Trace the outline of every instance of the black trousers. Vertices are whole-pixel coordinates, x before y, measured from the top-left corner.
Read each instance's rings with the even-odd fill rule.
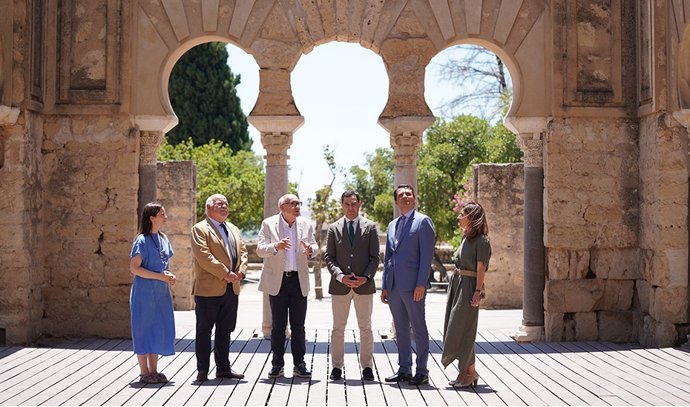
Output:
[[[306,351],[305,334],[305,322],[307,307],[307,297],[303,296],[302,294],[298,276],[296,274],[290,277],[283,277],[281,288],[278,294],[274,296],[269,296],[272,316],[271,347],[273,355],[272,362],[272,366],[284,366],[285,340],[286,338],[285,334],[289,316],[291,332],[291,350],[295,367],[304,361],[304,356]]]
[[[217,297],[205,297],[195,296],[196,310],[196,323],[195,352],[197,361],[197,371],[202,372],[209,372],[209,367],[211,350],[213,349],[217,372],[230,371],[229,352],[231,334],[236,325],[238,304],[238,296],[234,294],[232,284],[228,284],[225,295]],[[211,347],[211,332],[215,324],[215,347]]]

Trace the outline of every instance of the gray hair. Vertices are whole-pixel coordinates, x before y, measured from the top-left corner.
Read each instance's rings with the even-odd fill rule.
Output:
[[[297,197],[296,195],[292,194],[285,194],[279,198],[278,203],[279,207],[286,203],[290,197]]]
[[[213,194],[207,198],[205,205],[205,215],[208,216],[208,207],[213,206],[215,199],[213,199],[220,196],[224,197],[224,195],[220,194]]]

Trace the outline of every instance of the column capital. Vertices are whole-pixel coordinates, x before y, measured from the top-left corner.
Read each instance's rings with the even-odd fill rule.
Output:
[[[135,115],[133,120],[139,129],[140,131],[153,132],[159,132],[166,133],[176,126],[179,122],[178,118],[173,115]]]
[[[290,116],[263,116],[251,115],[247,117],[248,121],[262,133],[287,133],[292,134],[304,124],[304,117],[296,115]]]
[[[19,107],[13,107],[4,105],[0,105],[0,126],[7,125],[11,125],[16,124],[20,111]]]
[[[140,166],[145,165],[155,165],[157,161],[157,152],[162,143],[165,136],[162,131],[140,131],[139,138],[140,136]]]
[[[293,136],[292,133],[285,133],[277,132],[269,133],[261,132],[261,141],[267,153],[264,157],[268,166],[275,165],[287,165],[287,161],[289,158],[287,152],[291,145],[293,140]]]
[[[547,128],[548,118],[544,117],[506,117],[503,124],[515,134],[517,138],[517,143],[523,153],[524,167],[543,168],[543,134]]]
[[[415,165],[417,160],[417,152],[422,142],[423,132],[434,123],[435,119],[433,116],[400,116],[402,117],[384,118],[379,118],[379,124],[389,132],[391,147],[394,149],[396,166],[411,165]]]

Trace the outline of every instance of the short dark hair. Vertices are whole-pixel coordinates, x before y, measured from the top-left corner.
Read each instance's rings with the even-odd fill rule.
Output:
[[[395,189],[393,193],[394,197],[394,201],[398,202],[397,201],[398,191],[401,189],[410,189],[412,193],[413,197],[416,197],[414,188],[411,185],[407,184],[399,184]]]
[[[360,201],[360,197],[358,194],[358,193],[351,189],[347,189],[349,190],[344,191],[341,196],[341,204],[344,200],[344,199],[349,197],[354,196],[357,198],[357,201]]]

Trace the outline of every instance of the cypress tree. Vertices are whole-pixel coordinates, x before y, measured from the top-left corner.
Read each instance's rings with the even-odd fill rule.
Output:
[[[191,137],[195,146],[207,144],[212,139],[221,141],[234,151],[243,150],[250,150],[252,142],[249,136],[246,116],[242,111],[235,87],[240,83],[240,75],[234,75],[227,64],[228,54],[224,44],[219,42],[212,42],[199,45],[191,49],[182,56],[173,68],[169,82],[169,94],[172,106],[179,119],[179,124],[167,134],[168,144],[175,145]]]

